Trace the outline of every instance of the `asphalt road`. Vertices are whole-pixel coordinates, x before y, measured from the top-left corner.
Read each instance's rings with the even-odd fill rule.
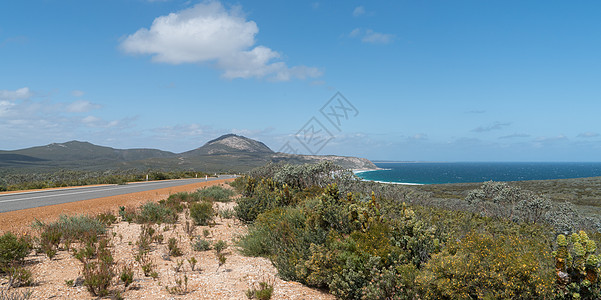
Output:
[[[88,187],[78,187],[44,191],[37,191],[16,193],[0,195],[0,213],[24,209],[65,203],[133,193],[152,190],[191,184],[200,182],[211,181],[222,179],[235,178],[231,175],[222,175],[217,178],[209,178],[206,180],[203,178],[159,181],[130,183],[126,185],[112,185]]]

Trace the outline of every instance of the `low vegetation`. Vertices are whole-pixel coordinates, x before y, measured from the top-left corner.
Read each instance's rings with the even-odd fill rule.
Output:
[[[229,188],[220,187],[172,195],[163,201],[146,203],[136,208],[119,207],[118,217],[109,212],[94,216],[63,216],[51,223],[35,222],[38,233],[34,238],[6,233],[0,237],[0,271],[9,282],[8,289],[32,284],[32,275],[23,261],[33,249],[52,258],[64,249],[80,260],[83,284],[92,295],[118,297],[136,282],[134,269],[162,284],[166,293],[182,296],[191,292],[189,273],[203,269],[194,256],[210,250],[218,266],[217,272],[226,272],[228,257],[234,250],[248,256],[260,256],[270,259],[281,278],[300,282],[308,286],[326,290],[340,299],[601,299],[600,260],[597,245],[600,241],[599,221],[595,216],[584,214],[581,205],[557,200],[557,194],[525,188],[524,184],[490,182],[474,184],[411,187],[358,181],[352,174],[329,163],[316,165],[295,166],[270,164],[234,181],[231,185],[240,196],[236,198]],[[111,243],[116,238],[109,228],[118,221],[140,223],[140,235],[131,243],[136,263],[114,262]],[[248,226],[248,231],[237,239],[236,244],[217,239],[207,227],[196,230],[195,226],[214,226],[216,216],[236,218]],[[250,284],[245,295],[250,299],[271,299],[275,280],[265,279]],[[165,248],[164,262],[170,261],[175,272],[166,280],[156,267],[164,263],[150,253]],[[236,205],[233,211],[218,211],[216,202],[227,202],[235,198]],[[177,236],[168,232],[177,226],[180,230]],[[182,251],[182,245],[188,247],[189,242],[193,251]]]
[[[310,286],[327,289],[341,299],[598,299],[600,290],[597,274],[599,266],[594,241],[599,235],[589,238],[577,233],[581,227],[596,233],[569,204],[554,202],[547,197],[509,184],[490,182],[474,186],[461,197],[447,197],[442,201],[416,188],[383,185],[353,180],[353,176],[326,164],[319,167],[291,167],[272,165],[254,171],[232,184],[243,196],[237,200],[236,217],[250,225],[248,234],[242,237],[238,244],[245,255],[269,257],[283,279],[301,282]],[[574,242],[554,246],[555,237],[565,232],[572,233]],[[299,174],[312,180],[303,180],[294,174]]]

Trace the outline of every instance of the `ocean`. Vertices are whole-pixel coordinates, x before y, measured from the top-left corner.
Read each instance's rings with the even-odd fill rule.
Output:
[[[470,162],[428,163],[382,162],[376,164],[381,170],[362,172],[355,173],[363,179],[381,182],[409,184],[432,184],[455,183],[482,182],[491,180],[496,181],[514,181],[577,178],[601,176],[601,162],[563,162],[559,163],[555,162]]]

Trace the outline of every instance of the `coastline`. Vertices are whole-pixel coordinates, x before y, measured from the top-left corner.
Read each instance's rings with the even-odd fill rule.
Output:
[[[379,183],[388,184],[407,185],[415,185],[415,186],[419,185],[423,185],[425,184],[417,183],[395,182],[383,181],[365,179],[358,176],[363,181],[369,181]],[[378,168],[376,169],[354,169],[352,170],[355,175],[369,172],[386,170],[390,170],[392,169]]]
[[[396,182],[392,182],[382,181],[372,180],[362,179],[362,181],[368,181],[385,184],[389,184],[404,185],[415,186],[426,185],[424,184],[418,183],[414,183]]]

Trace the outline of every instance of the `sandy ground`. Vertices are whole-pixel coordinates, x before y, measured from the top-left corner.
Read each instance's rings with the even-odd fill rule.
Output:
[[[155,229],[164,236],[164,243],[154,243],[150,255],[159,275],[156,280],[145,276],[134,258],[136,243],[142,227],[133,223],[121,222],[111,226],[108,236],[114,236],[111,243],[112,252],[118,268],[126,264],[133,264],[135,273],[134,282],[122,295],[125,299],[248,299],[245,295],[246,290],[261,281],[272,281],[274,285],[274,293],[272,299],[335,299],[332,295],[304,286],[300,283],[283,281],[277,277],[277,271],[267,259],[261,258],[245,257],[239,254],[234,245],[235,238],[246,232],[246,226],[234,219],[216,218],[216,224],[212,226],[196,226],[193,236],[186,234],[183,224],[190,219],[185,212],[180,214],[179,221],[175,226],[154,225]],[[32,235],[32,230],[29,226],[34,219],[49,221],[55,220],[59,214],[94,214],[108,210],[116,211],[118,206],[135,207],[147,201],[155,201],[167,198],[169,194],[184,191],[190,192],[208,185],[223,184],[224,180],[209,182],[119,196],[96,199],[5,213],[0,214],[0,231],[27,232]],[[31,299],[95,299],[81,283],[82,279],[81,274],[82,264],[68,252],[63,249],[52,260],[44,255],[32,253],[27,259],[27,267],[33,274],[34,286],[12,289],[19,292],[28,289],[33,293]],[[198,252],[191,248],[192,237],[202,235],[205,230],[210,231],[207,240],[214,242],[221,240],[227,241],[226,263],[220,267],[214,250]],[[170,237],[175,237],[184,254],[179,257],[169,257],[166,242]],[[188,277],[188,287],[185,294],[180,295],[169,293],[165,287],[176,287],[176,279],[182,279]],[[232,209],[235,203],[215,203],[219,210]],[[188,259],[195,258],[198,262],[193,271]],[[114,284],[113,289],[123,291],[124,287],[122,283]],[[6,279],[0,281],[0,289],[6,288]],[[69,280],[76,282],[75,286],[65,284]],[[178,263],[182,263],[180,269],[176,271]]]

